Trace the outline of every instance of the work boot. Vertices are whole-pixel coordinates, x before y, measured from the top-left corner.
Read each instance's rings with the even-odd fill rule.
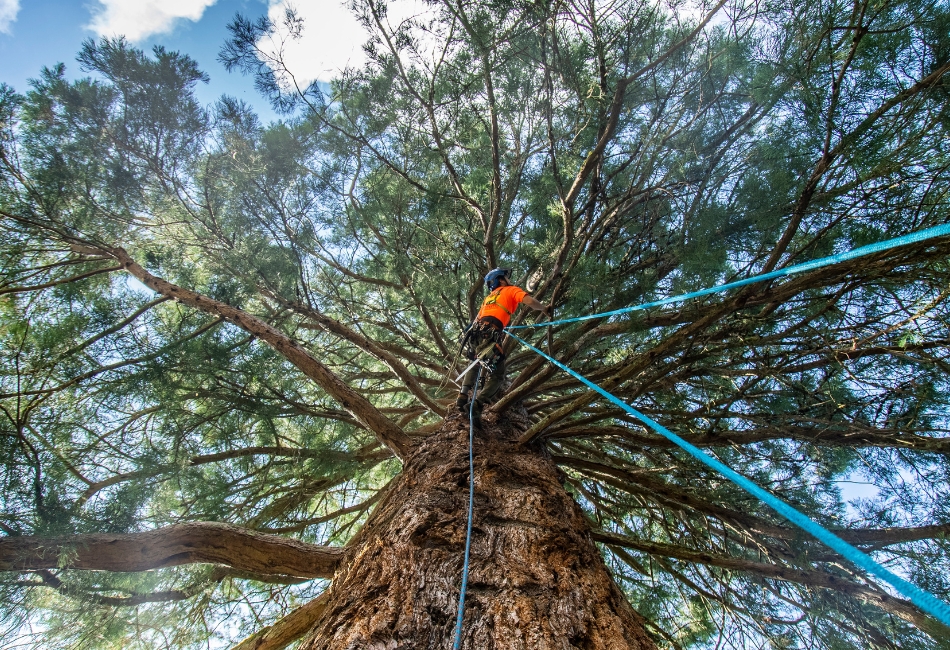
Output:
[[[484,410],[484,404],[480,399],[476,399],[473,404],[471,416],[472,422],[475,428],[480,429],[483,427],[481,419],[483,408]]]
[[[460,412],[467,413],[469,405],[469,400],[468,395],[464,394],[460,394],[457,398],[456,403],[456,407]]]

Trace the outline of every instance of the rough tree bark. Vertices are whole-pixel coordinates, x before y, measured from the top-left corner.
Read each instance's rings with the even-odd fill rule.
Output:
[[[469,580],[462,649],[651,649],[655,647],[643,629],[642,618],[634,611],[612,579],[594,542],[582,511],[564,489],[556,465],[537,447],[519,445],[517,429],[487,423],[485,432],[475,432],[475,502]],[[402,470],[356,539],[352,541],[328,592],[322,616],[301,646],[302,650],[361,648],[397,649],[420,648],[445,649],[452,647],[465,541],[469,478],[467,419],[449,418],[441,431],[425,439],[406,460]]]

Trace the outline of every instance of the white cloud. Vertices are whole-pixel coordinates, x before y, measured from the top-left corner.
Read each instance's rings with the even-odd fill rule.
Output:
[[[0,0],[0,32],[9,34],[11,25],[16,19],[20,6],[19,0]]]
[[[367,38],[367,34],[343,1],[335,0],[271,0],[268,15],[270,19],[277,27],[277,33],[257,44],[263,50],[274,54],[281,49],[284,63],[302,87],[314,79],[329,81],[347,66],[356,67],[363,65],[364,57],[361,47]],[[303,31],[300,38],[289,38],[284,27],[284,17],[288,5],[294,9],[298,17],[303,20]]]
[[[278,26],[277,33],[257,45],[267,53],[276,53],[282,46],[284,62],[301,87],[314,80],[328,81],[338,76],[345,67],[361,67],[365,62],[365,55],[362,48],[369,36],[350,8],[348,0],[270,0],[268,15],[271,21]],[[390,0],[387,11],[387,21],[393,28],[409,17],[431,14],[432,10],[421,0]],[[294,8],[299,18],[303,19],[302,37],[297,39],[287,38],[287,30],[283,26],[287,6]]]
[[[171,31],[179,19],[198,21],[208,7],[214,4],[218,0],[97,0],[100,6],[95,13],[91,22],[87,27],[101,36],[110,36],[123,35],[133,42],[142,40],[152,35]]]

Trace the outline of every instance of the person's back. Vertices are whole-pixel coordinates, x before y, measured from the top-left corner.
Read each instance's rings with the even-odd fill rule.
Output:
[[[507,327],[517,307],[528,294],[520,288],[510,284],[506,284],[495,289],[485,298],[475,320],[487,318],[494,318],[498,320],[502,327]]]

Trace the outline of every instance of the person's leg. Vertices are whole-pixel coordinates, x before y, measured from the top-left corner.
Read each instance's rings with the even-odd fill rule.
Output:
[[[466,372],[463,378],[459,394],[456,401],[456,405],[460,410],[467,411],[472,392],[478,377],[479,364],[475,364]],[[477,339],[466,346],[465,355],[468,365],[474,360],[480,347]]]
[[[470,396],[477,378],[478,365],[475,365],[466,373],[463,379],[459,394],[456,401],[457,408],[465,410],[470,400]]]
[[[493,360],[492,370],[481,390],[479,391],[474,403],[472,410],[473,419],[476,424],[480,425],[481,414],[487,402],[494,397],[499,390],[505,378],[506,366],[506,360],[504,356],[500,355]]]
[[[478,396],[478,400],[484,404],[493,398],[500,388],[505,378],[506,366],[506,358],[502,355],[497,355],[492,363],[492,370]]]

